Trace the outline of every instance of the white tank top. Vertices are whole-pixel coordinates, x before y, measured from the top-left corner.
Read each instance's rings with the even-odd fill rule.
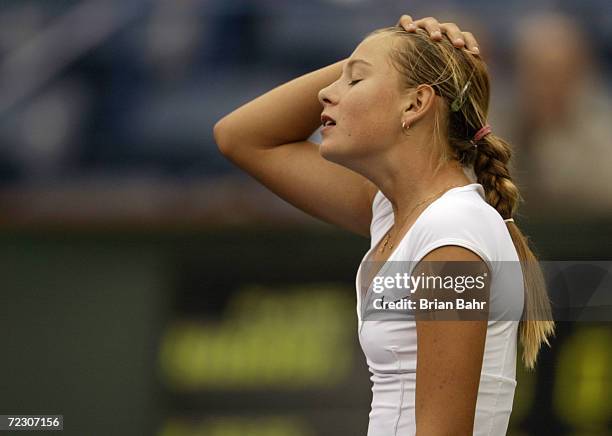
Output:
[[[510,282],[498,280],[500,261],[519,261],[518,256],[505,222],[496,210],[485,201],[483,186],[473,183],[468,185],[450,189],[432,203],[422,212],[392,253],[388,260],[417,262],[433,249],[447,245],[462,246],[476,253],[488,264],[493,276],[491,283],[489,309],[503,314],[503,320],[489,320],[475,415],[474,436],[498,436],[506,434],[516,383],[516,362],[518,322],[524,304],[522,275],[518,262],[518,277]],[[371,374],[373,395],[367,436],[415,435],[415,401],[417,346],[416,322],[412,319],[397,321],[362,320],[361,304],[367,290],[360,290],[361,264],[356,279],[357,297],[358,337]],[[371,246],[361,262],[367,261],[374,248],[394,223],[393,209],[388,199],[379,190],[372,201],[373,217],[371,224]]]

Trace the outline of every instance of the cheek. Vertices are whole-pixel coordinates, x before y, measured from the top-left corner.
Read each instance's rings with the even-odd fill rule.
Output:
[[[342,121],[343,129],[346,135],[358,138],[369,142],[395,133],[394,124],[395,116],[391,105],[388,100],[383,99],[375,95],[365,98],[354,101],[355,104],[343,112]]]

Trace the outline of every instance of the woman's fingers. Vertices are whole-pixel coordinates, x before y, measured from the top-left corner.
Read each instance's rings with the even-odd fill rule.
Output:
[[[433,40],[441,41],[443,32],[447,36],[453,45],[457,48],[463,48],[475,54],[479,54],[479,49],[478,44],[472,33],[468,32],[464,32],[454,23],[449,22],[440,24],[434,17],[428,17],[414,21],[410,15],[402,15],[396,25],[400,25],[408,32],[414,32],[419,28],[425,29]]]
[[[405,30],[409,32],[413,32],[416,31],[416,26],[413,21],[412,17],[409,15],[402,15],[396,25],[401,25],[404,29]]]
[[[453,45],[458,48],[463,48],[465,45],[464,35],[463,34],[456,24],[452,23],[442,23],[440,26],[441,30],[445,33],[448,38]]]
[[[468,32],[462,32],[465,40],[466,45],[466,49],[476,54],[479,54],[479,48],[478,43],[472,33]]]
[[[414,21],[414,24],[418,27],[425,29],[429,34],[432,39],[437,40],[442,40],[442,34],[439,22],[435,18],[431,17],[427,17],[422,19]]]

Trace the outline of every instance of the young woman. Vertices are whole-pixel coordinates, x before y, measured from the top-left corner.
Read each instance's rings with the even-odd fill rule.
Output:
[[[494,134],[486,122],[489,98],[489,78],[474,37],[451,23],[440,24],[432,17],[414,21],[404,14],[396,26],[378,30],[365,37],[349,58],[285,83],[232,112],[215,125],[214,134],[222,154],[280,196],[311,215],[372,239],[371,247],[363,260],[381,262],[392,260],[477,262],[493,272],[489,290],[491,303],[511,300],[520,315],[512,320],[429,321],[417,318],[400,322],[363,322],[361,266],[357,278],[358,335],[372,375],[373,396],[368,435],[503,435],[506,431],[514,395],[517,335],[522,339],[524,365],[533,368],[540,345],[554,332],[547,295],[537,268],[523,271],[520,289],[504,287],[495,273],[497,262],[536,260],[512,217],[520,196],[507,168],[512,148]],[[320,146],[307,140],[320,124],[324,124]]]

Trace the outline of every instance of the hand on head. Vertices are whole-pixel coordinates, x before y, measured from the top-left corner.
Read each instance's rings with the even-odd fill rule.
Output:
[[[472,33],[468,32],[464,32],[454,23],[439,23],[434,17],[428,17],[414,21],[410,15],[402,15],[396,25],[400,25],[408,32],[415,32],[419,28],[426,30],[430,35],[432,39],[438,41],[442,39],[444,33],[447,37],[456,48],[464,48],[474,54],[479,54],[479,50],[478,43]]]

